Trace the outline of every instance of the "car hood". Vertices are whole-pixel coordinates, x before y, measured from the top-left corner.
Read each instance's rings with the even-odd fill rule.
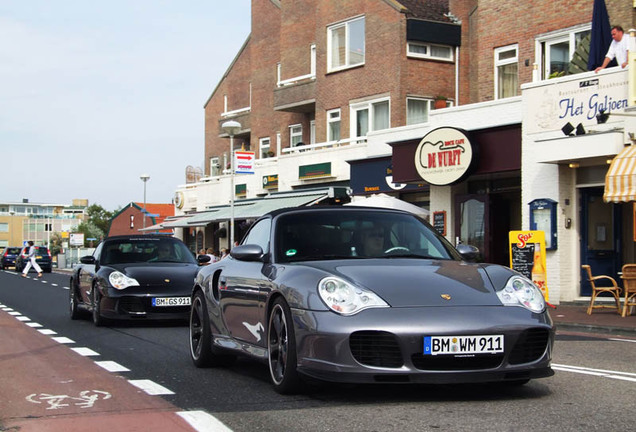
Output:
[[[500,306],[501,303],[496,294],[487,272],[481,265],[451,260],[390,259],[373,259],[369,260],[352,260],[344,262],[324,261],[308,265],[341,277],[370,290],[379,295],[393,307],[442,306],[460,306],[467,305]]]
[[[179,285],[185,285],[191,288],[193,286],[194,280],[199,268],[196,264],[177,263],[147,264],[120,264],[109,266],[113,269],[119,271],[132,278],[138,281],[141,287],[148,286]]]

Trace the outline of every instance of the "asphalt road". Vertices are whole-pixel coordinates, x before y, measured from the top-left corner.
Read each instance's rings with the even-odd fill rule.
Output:
[[[185,323],[154,324],[143,322],[126,323],[96,328],[89,319],[73,321],[68,316],[68,275],[46,273],[42,279],[22,279],[9,270],[0,272],[0,302],[75,342],[79,346],[87,347],[99,353],[99,361],[110,361],[128,370],[112,372],[131,380],[151,380],[174,393],[158,396],[184,410],[202,410],[213,415],[234,431],[394,431],[459,430],[535,431],[548,430],[574,431],[589,430],[633,430],[636,407],[636,340],[582,334],[558,333],[553,365],[557,371],[554,377],[532,381],[523,387],[487,385],[455,386],[320,386],[303,395],[281,397],[270,388],[266,365],[242,359],[230,368],[198,369],[191,362],[188,352],[188,329]]]

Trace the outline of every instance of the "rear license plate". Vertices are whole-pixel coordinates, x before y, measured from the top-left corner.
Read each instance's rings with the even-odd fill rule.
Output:
[[[475,336],[430,336],[424,337],[424,355],[450,355],[473,354],[491,354],[502,353],[504,350],[504,335],[477,335]]]
[[[42,256],[37,256],[34,258],[38,259],[42,259]]]
[[[192,303],[190,297],[165,297],[161,298],[152,298],[152,303],[153,307],[179,306],[188,306]]]

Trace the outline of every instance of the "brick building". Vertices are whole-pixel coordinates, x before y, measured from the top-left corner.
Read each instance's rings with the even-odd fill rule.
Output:
[[[131,202],[113,216],[107,236],[138,234],[151,233],[155,233],[172,235],[174,230],[167,228],[163,228],[161,224],[168,218],[174,215],[174,204],[162,204],[146,203],[144,212],[144,203]]]
[[[350,186],[353,196],[385,192],[441,215],[443,233],[454,243],[459,241],[478,245],[486,261],[509,264],[508,231],[530,228],[529,202],[545,198],[557,204],[557,213],[573,220],[566,232],[560,218],[556,234],[562,247],[547,251],[548,279],[558,298],[571,299],[586,293],[578,274],[586,244],[579,243],[577,235],[589,230],[584,217],[574,214],[585,194],[584,180],[595,170],[593,188],[600,188],[608,166],[600,154],[619,154],[619,147],[583,154],[573,148],[571,158],[592,167],[577,174],[567,170],[566,159],[549,156],[558,151],[563,132],[554,119],[560,88],[587,82],[612,84],[614,77],[622,83],[620,100],[627,99],[627,71],[608,71],[599,82],[594,73],[572,67],[579,56],[585,56],[591,32],[593,1],[540,0],[524,4],[507,0],[349,1],[324,0],[285,2],[273,0],[252,0],[252,32],[205,105],[205,177],[195,184],[177,188],[177,213],[185,217],[171,226],[187,241],[196,234],[207,244],[227,221],[214,206],[226,206],[230,199],[248,200],[280,193],[319,187]],[[423,138],[438,129],[464,133],[458,141],[469,141],[475,156],[463,175],[446,183],[427,180],[418,164]],[[255,151],[254,175],[237,175],[231,189],[229,146],[233,140],[234,148]],[[632,3],[619,0],[605,0],[611,23],[633,28],[636,15]],[[242,126],[231,141],[221,125],[228,120],[238,121]],[[556,100],[556,106],[529,118],[528,111],[549,100]],[[548,128],[530,133],[534,125],[551,122]],[[442,100],[446,109],[433,109],[436,99]],[[626,212],[608,205],[603,212]],[[630,129],[628,122],[610,127]],[[631,257],[634,251],[623,250],[622,257]],[[537,148],[548,155],[539,158]],[[589,129],[591,119],[581,122]],[[625,230],[619,238],[631,235]]]

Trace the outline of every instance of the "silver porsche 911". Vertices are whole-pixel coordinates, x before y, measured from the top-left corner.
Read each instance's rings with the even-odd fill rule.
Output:
[[[504,266],[467,262],[476,252],[465,245],[457,250],[427,223],[413,215],[402,211],[355,207],[307,207],[275,211],[260,218],[253,224],[240,245],[232,249],[230,256],[205,267],[198,273],[193,291],[189,333],[191,357],[197,367],[227,365],[240,354],[267,362],[274,387],[280,394],[302,391],[304,378],[351,383],[448,383],[505,382],[522,385],[532,379],[554,375],[550,365],[555,330],[541,293],[530,280]]]

